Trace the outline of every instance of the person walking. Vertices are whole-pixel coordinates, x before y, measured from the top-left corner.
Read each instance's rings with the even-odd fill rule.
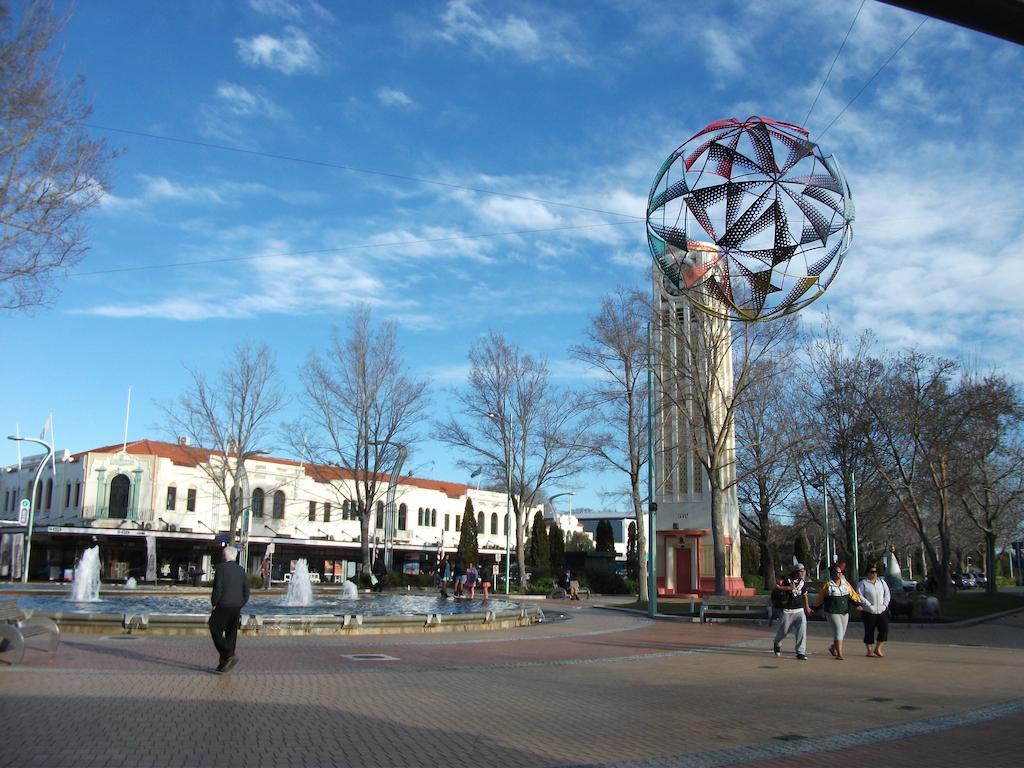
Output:
[[[478,576],[478,572],[475,564],[470,563],[467,572],[466,586],[468,587],[470,599],[474,599]]]
[[[489,564],[483,564],[481,567],[480,576],[482,589],[484,594],[483,599],[485,600],[489,600],[489,591],[492,585],[493,577],[493,567]]]
[[[878,568],[874,566],[869,568],[867,576],[859,582],[857,589],[861,598],[861,605],[863,609],[862,618],[864,625],[864,643],[866,647],[866,656],[885,657],[881,646],[888,640],[889,618],[889,605],[891,601],[891,591],[886,581],[878,577]]]
[[[791,630],[795,633],[795,651],[797,660],[807,661],[806,648],[807,617],[812,613],[809,605],[805,580],[806,571],[803,564],[798,563],[793,565],[789,578],[782,580],[775,589],[788,593],[781,607],[780,623],[774,637],[773,650],[775,656],[781,656],[781,643]]]
[[[466,561],[460,553],[456,558],[453,569],[454,579],[454,597],[462,597],[467,580],[467,570]]]
[[[823,585],[814,607],[824,606],[825,616],[832,628],[833,636],[833,642],[828,648],[829,653],[838,660],[844,660],[843,651],[843,643],[848,623],[852,603],[856,603],[856,609],[861,611],[861,599],[859,595],[844,577],[838,565],[834,563],[829,569],[829,580]]]
[[[447,587],[452,577],[452,569],[450,559],[446,553],[442,559],[442,563],[439,568],[440,590],[440,594],[442,598],[449,598]]]
[[[372,585],[374,591],[378,592],[382,592],[383,588],[383,579],[387,574],[388,570],[383,556],[379,554],[372,565],[372,574],[375,580]]]
[[[239,661],[235,653],[241,609],[248,601],[250,594],[247,576],[244,570],[236,561],[238,550],[233,546],[226,546],[223,551],[223,562],[216,567],[211,597],[212,610],[208,623],[213,642],[219,654],[219,663],[215,670],[219,673],[229,672]]]

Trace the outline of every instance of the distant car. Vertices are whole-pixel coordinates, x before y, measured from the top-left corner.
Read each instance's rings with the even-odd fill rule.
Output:
[[[969,573],[954,572],[952,575],[954,586],[958,589],[968,589],[976,587],[977,583],[974,577]]]
[[[987,576],[983,573],[975,571],[971,571],[970,574],[974,579],[977,587],[985,587],[987,584]]]

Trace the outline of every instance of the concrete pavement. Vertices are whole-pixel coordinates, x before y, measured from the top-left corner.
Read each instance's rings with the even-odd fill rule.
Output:
[[[783,659],[772,656],[768,627],[739,623],[700,625],[593,609],[588,603],[543,607],[568,619],[517,630],[387,637],[264,637],[239,639],[240,665],[227,676],[210,672],[217,659],[207,638],[190,637],[66,635],[56,655],[29,649],[21,667],[0,666],[1,766],[455,766],[619,766],[804,765],[812,752],[815,760],[855,760],[903,765],[1018,766],[1016,743],[1024,723],[1024,613],[969,628],[895,629],[887,659],[864,659],[855,623],[848,637],[848,661],[838,663],[826,654],[825,626],[812,624],[807,663],[794,660],[790,638]]]

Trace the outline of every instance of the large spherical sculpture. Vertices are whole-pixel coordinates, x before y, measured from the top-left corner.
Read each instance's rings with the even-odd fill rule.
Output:
[[[772,319],[796,312],[822,295],[836,275],[851,241],[854,210],[849,188],[834,156],[825,156],[802,127],[755,116],[743,121],[728,119],[713,122],[675,150],[663,164],[650,191],[647,212],[648,241],[669,293],[686,296],[697,307],[714,316],[745,321]]]

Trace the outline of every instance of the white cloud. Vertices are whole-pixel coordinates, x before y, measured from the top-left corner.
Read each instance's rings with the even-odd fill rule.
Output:
[[[379,102],[386,107],[395,107],[407,109],[415,108],[416,104],[406,93],[401,90],[387,87],[383,87],[377,90],[376,96]]]
[[[258,13],[265,15],[294,20],[301,18],[302,12],[300,6],[288,0],[249,0],[250,7]]]
[[[251,38],[237,38],[236,43],[239,55],[243,62],[251,66],[265,66],[289,75],[301,72],[312,72],[318,70],[321,62],[319,54],[304,32],[295,27],[290,26],[285,28],[284,37],[277,37],[267,34],[258,35]]]
[[[220,103],[230,113],[241,116],[262,115],[274,118],[280,118],[285,112],[268,98],[260,94],[256,93],[241,85],[228,82],[223,82],[218,85],[215,93]]]
[[[449,0],[441,19],[443,26],[437,34],[442,39],[452,44],[464,43],[480,54],[507,53],[526,61],[535,61],[552,58],[578,64],[584,61],[578,47],[566,40],[563,30],[568,27],[561,18],[551,15],[544,19],[544,23],[535,25],[525,18],[509,14],[502,19],[486,17],[483,13],[477,11],[472,0]]]

